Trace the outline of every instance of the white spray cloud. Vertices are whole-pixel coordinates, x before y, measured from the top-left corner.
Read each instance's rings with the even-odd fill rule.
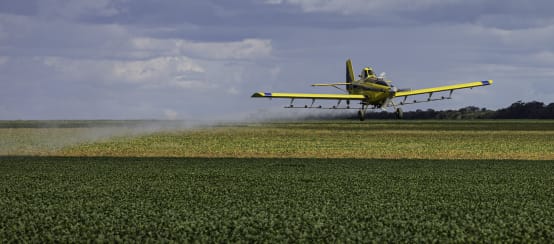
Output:
[[[164,114],[166,118],[166,119],[171,120],[176,120],[178,117],[178,112],[174,111],[176,110],[168,109],[164,109]]]

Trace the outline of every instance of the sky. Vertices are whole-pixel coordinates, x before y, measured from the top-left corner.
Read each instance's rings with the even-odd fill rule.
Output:
[[[0,120],[32,119],[181,119],[185,120],[249,118],[261,114],[280,115],[289,101],[249,98],[253,92],[305,92],[328,93],[341,92],[328,87],[310,87],[312,83],[345,82],[345,60],[351,57],[356,73],[366,66],[372,66],[377,73],[385,72],[397,87],[414,89],[465,82],[493,79],[493,86],[456,91],[452,100],[405,106],[403,110],[426,109],[455,109],[467,106],[474,106],[495,109],[509,106],[512,102],[537,100],[548,104],[554,101],[554,2],[547,0],[522,1],[516,0],[302,0],[205,0],[201,1],[173,0],[28,0],[24,1],[0,1]],[[304,113],[295,109],[292,116]]]

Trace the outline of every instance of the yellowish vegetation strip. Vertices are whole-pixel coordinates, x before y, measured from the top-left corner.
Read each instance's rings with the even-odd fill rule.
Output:
[[[554,130],[507,130],[503,127],[499,131],[493,126],[488,130],[474,130],[466,126],[461,129],[448,124],[435,130],[418,128],[417,124],[408,128],[395,129],[398,124],[383,126],[378,130],[373,130],[371,124],[350,125],[345,129],[338,124],[313,124],[294,123],[290,124],[278,124],[222,127],[188,131],[161,132],[138,137],[123,137],[103,142],[87,143],[65,148],[54,153],[55,155],[78,156],[156,157],[226,157],[249,158],[379,158],[393,159],[402,158],[425,159],[509,159],[554,160]]]

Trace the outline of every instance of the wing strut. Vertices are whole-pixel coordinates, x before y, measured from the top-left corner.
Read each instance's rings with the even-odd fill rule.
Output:
[[[342,100],[340,99],[339,99],[336,106],[333,106],[333,108],[335,108],[339,107]]]

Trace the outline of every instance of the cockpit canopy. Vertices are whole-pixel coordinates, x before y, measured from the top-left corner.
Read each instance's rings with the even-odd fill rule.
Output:
[[[363,69],[361,74],[360,76],[365,79],[366,78],[375,78],[375,75],[372,68],[371,67],[367,67]]]

